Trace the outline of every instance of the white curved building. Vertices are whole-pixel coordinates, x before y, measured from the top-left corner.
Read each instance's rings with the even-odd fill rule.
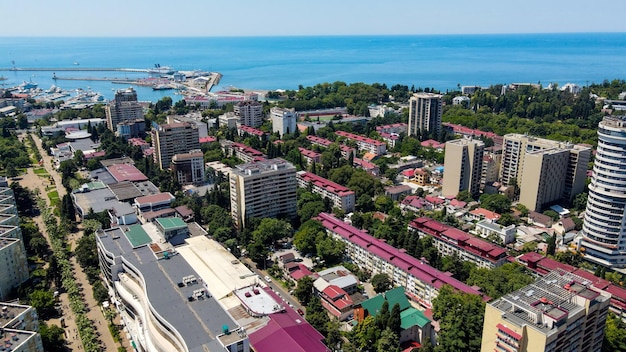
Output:
[[[154,243],[144,231],[128,228],[127,230],[117,227],[106,230],[99,230],[96,234],[98,252],[101,271],[114,303],[131,338],[136,351],[145,352],[250,352],[250,346],[248,337],[234,319],[216,299],[209,293],[208,283],[202,282],[194,269],[177,253],[162,249],[162,244]]]
[[[625,214],[626,202],[626,115],[616,117],[605,117],[598,127],[598,146],[594,164],[592,180],[589,186],[589,195],[584,219],[583,236],[580,249],[588,260],[604,266],[619,268],[626,266],[626,218]]]

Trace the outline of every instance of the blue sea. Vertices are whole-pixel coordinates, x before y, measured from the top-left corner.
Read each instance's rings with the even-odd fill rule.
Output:
[[[299,85],[306,86],[333,81],[397,84],[419,87],[431,87],[441,90],[454,89],[459,85],[487,85],[516,82],[565,83],[571,82],[581,85],[601,82],[606,79],[626,79],[626,33],[588,33],[582,34],[435,35],[383,36],[236,37],[140,38],[0,38],[0,68],[21,67],[73,67],[75,62],[81,67],[105,67],[150,68],[157,64],[180,70],[198,69],[223,73],[221,87],[267,90],[280,89],[297,89]],[[53,85],[52,72],[28,72],[0,71],[7,80],[0,83],[9,86],[32,80],[45,90]],[[115,90],[124,87],[110,82],[90,81],[57,81],[56,85],[65,89],[90,88],[111,99]],[[62,72],[57,76],[134,78],[146,76],[142,74],[117,72]],[[155,101],[169,95],[176,99],[172,91],[154,91],[150,88],[137,87],[139,99]]]

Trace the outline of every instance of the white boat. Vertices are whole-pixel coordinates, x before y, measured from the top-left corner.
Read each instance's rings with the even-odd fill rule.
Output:
[[[154,68],[147,69],[149,70],[147,72],[150,74],[171,74],[175,72],[176,71],[172,68],[168,66],[161,66],[160,64],[156,64],[155,63]]]

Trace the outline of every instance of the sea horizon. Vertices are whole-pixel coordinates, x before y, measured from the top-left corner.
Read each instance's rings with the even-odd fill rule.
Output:
[[[72,67],[75,63],[86,68],[124,67],[129,68],[150,68],[157,64],[180,70],[204,70],[223,74],[222,82],[214,90],[232,87],[261,90],[296,89],[300,86],[312,86],[319,83],[341,81],[350,84],[359,82],[434,88],[441,91],[456,89],[458,85],[486,86],[519,82],[540,83],[544,85],[573,83],[583,86],[608,80],[626,78],[626,33],[619,32],[540,33],[360,35],[235,36],[109,37],[0,37],[0,68]],[[1,81],[6,87],[31,80],[45,89],[54,84],[65,89],[90,88],[111,99],[116,89],[123,88],[108,82],[86,81],[53,81],[51,72],[1,71],[8,81]],[[175,100],[181,98],[166,91],[156,92],[144,87],[136,87],[140,100],[154,101],[169,95]],[[64,72],[62,76],[79,77],[97,74],[101,77],[119,76],[123,78],[135,78],[134,74],[103,72]]]

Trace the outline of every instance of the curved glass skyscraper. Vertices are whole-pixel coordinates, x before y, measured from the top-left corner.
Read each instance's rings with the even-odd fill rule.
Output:
[[[619,116],[615,117],[605,117],[598,127],[598,145],[594,163],[592,180],[589,186],[589,193],[583,228],[583,238],[581,242],[581,248],[587,260],[606,266],[618,268],[626,266],[626,218],[625,214],[626,202],[626,116]]]

